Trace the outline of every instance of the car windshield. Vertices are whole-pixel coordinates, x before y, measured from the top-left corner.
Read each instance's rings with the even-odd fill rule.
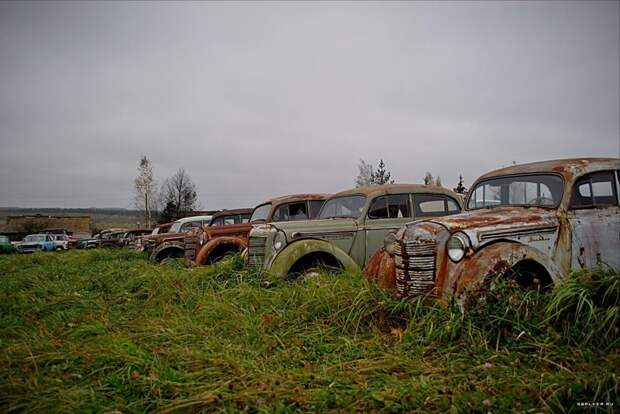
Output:
[[[4,236],[0,236],[0,243],[8,243],[9,241],[8,237]]]
[[[361,214],[361,212],[366,200],[366,196],[360,195],[354,195],[352,196],[346,196],[334,198],[326,201],[319,213],[319,219],[340,218],[358,218]]]
[[[536,206],[550,208],[554,208],[558,206],[562,198],[564,185],[563,180],[560,176],[553,174],[537,174],[533,175],[510,176],[493,178],[480,183],[469,193],[468,210],[506,206]]]
[[[267,221],[268,216],[270,211],[271,211],[271,203],[267,203],[259,206],[255,208],[250,219],[250,222],[261,221]]]
[[[172,233],[179,232],[180,229],[183,223],[179,221],[175,221],[171,226],[168,232]],[[161,231],[160,232],[161,234]]]
[[[44,235],[28,235],[30,236],[26,236],[25,241],[28,242],[36,242],[45,241],[46,236]]]

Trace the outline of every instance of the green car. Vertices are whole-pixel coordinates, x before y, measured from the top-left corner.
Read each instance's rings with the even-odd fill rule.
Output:
[[[8,237],[0,235],[0,254],[3,253],[13,253],[17,251],[10,241]]]
[[[357,271],[364,267],[372,254],[383,246],[386,234],[396,230],[409,222],[419,219],[456,214],[461,211],[461,199],[459,195],[443,187],[411,184],[392,184],[377,186],[361,187],[338,193],[327,199],[321,209],[317,219],[309,221],[278,222],[257,226],[250,232],[248,248],[248,264],[278,277],[314,275],[319,267],[336,268]]]

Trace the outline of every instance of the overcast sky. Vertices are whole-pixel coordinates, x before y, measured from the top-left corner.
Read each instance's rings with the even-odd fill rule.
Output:
[[[196,182],[202,206],[207,209],[253,206],[268,197],[298,192],[334,192],[352,187],[360,157],[376,165],[383,157],[397,182],[421,182],[426,171],[440,175],[445,185],[454,186],[462,172],[468,186],[481,173],[515,162],[585,156],[620,156],[620,63],[619,1],[602,2],[356,3],[124,3],[0,2],[0,206],[45,207],[132,207],[132,182],[141,154],[151,158],[159,182],[182,166]]]

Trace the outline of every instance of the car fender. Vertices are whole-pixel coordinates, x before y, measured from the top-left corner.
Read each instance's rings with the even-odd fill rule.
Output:
[[[397,289],[396,284],[396,270],[394,257],[385,252],[384,248],[380,248],[371,256],[363,271],[364,276],[370,281],[376,283],[380,287],[389,291],[396,292]]]
[[[183,241],[168,241],[161,244],[154,249],[150,255],[150,260],[154,262],[158,262],[157,257],[162,251],[169,249],[178,249],[181,253],[181,257],[183,257],[184,251],[184,245]]]
[[[458,263],[454,264],[445,288],[451,290],[451,295],[458,297],[467,289],[483,281],[486,276],[511,269],[518,263],[526,260],[536,262],[544,268],[554,281],[561,277],[560,269],[550,260],[548,255],[533,247],[516,242],[508,241],[498,241],[484,246]]]
[[[274,258],[268,272],[278,277],[285,278],[294,264],[303,257],[309,254],[319,252],[330,254],[337,259],[346,271],[357,272],[361,270],[357,264],[346,252],[330,243],[323,240],[313,239],[303,239],[295,241],[288,245],[281,251]]]
[[[195,265],[204,265],[208,260],[211,253],[219,247],[225,245],[230,245],[235,247],[238,251],[242,251],[247,248],[247,243],[244,239],[236,237],[227,236],[225,237],[218,237],[208,241],[205,245],[201,247],[195,259]]]

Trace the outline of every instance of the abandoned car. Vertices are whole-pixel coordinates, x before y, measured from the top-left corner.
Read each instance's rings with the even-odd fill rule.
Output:
[[[619,267],[620,263],[619,159],[590,159],[558,160],[517,165],[497,170],[481,176],[474,184],[468,194],[464,213],[442,218],[430,218],[410,223],[385,238],[384,246],[372,259],[373,265],[365,270],[367,276],[395,289],[398,296],[427,295],[435,297],[445,303],[454,299],[461,307],[477,288],[485,286],[486,276],[507,273],[522,285],[539,288],[547,286],[569,274],[571,270],[604,266]]]
[[[21,242],[15,243],[15,247],[18,252],[23,253],[31,253],[39,251],[52,251],[57,250],[51,235],[45,234],[34,234],[26,236]]]
[[[138,250],[148,252],[152,260],[159,262],[168,259],[172,259],[183,258],[184,254],[183,247],[183,241],[185,234],[189,232],[193,229],[201,228],[209,224],[213,216],[211,215],[195,216],[182,218],[174,222],[168,231],[164,233],[152,234],[141,238],[139,243],[136,244]],[[174,245],[179,248],[172,248]]]
[[[226,218],[227,211],[216,214],[210,226],[187,236],[185,240],[185,251],[186,265],[202,265],[214,263],[226,255],[244,251],[248,245],[248,234],[255,224],[268,223],[274,221],[280,222],[298,220],[310,220],[315,219],[324,201],[328,198],[328,194],[297,194],[273,198],[248,211],[251,213],[248,222],[228,225],[220,228],[218,223],[231,220]]]
[[[68,250],[70,246],[69,245],[70,237],[66,234],[62,234],[52,233],[54,234],[49,234],[53,240],[54,244],[56,250]]]
[[[91,238],[85,239],[81,239],[78,243],[76,248],[81,249],[94,248],[101,247],[101,242],[105,240],[116,238],[123,234],[128,230],[124,228],[113,228],[111,229],[106,229],[96,234]]]
[[[336,194],[326,200],[315,221],[294,221],[282,223],[275,222],[257,226],[251,231],[249,239],[248,260],[250,266],[258,267],[278,277],[306,275],[315,274],[318,267],[343,268],[350,270],[358,270],[365,265],[369,256],[382,246],[385,235],[413,219],[456,214],[461,211],[461,201],[459,196],[451,191],[441,187],[411,184],[393,184],[357,188]]]

